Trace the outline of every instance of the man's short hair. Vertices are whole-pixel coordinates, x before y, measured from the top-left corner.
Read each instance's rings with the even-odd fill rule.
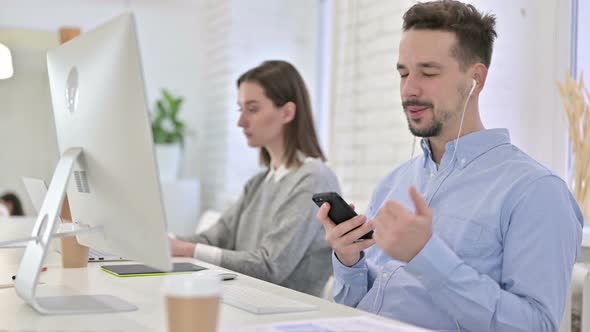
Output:
[[[483,14],[476,9],[473,5],[451,0],[435,1],[415,4],[403,15],[403,32],[413,29],[418,30],[439,30],[453,32],[456,36],[457,40],[457,44],[452,51],[463,69],[472,64],[478,62],[482,63],[489,68],[491,61],[494,41],[497,36],[495,29],[496,17],[492,14]]]

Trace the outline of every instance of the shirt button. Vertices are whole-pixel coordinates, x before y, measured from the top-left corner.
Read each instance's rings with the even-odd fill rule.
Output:
[[[466,160],[463,158],[460,160],[461,164],[465,164]]]
[[[387,274],[388,273],[384,272],[383,271],[382,276],[384,279],[387,278]]]
[[[434,172],[431,172],[430,175],[430,177],[433,177],[435,175]]]

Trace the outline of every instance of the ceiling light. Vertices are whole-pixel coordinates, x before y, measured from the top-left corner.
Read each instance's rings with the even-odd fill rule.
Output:
[[[13,66],[11,53],[9,49],[4,44],[0,43],[0,79],[7,79],[13,76]]]

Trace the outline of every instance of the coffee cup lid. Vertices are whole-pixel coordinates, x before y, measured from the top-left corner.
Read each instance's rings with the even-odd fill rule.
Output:
[[[222,282],[221,276],[217,273],[212,273],[212,271],[200,271],[190,274],[179,274],[167,276],[164,281],[162,289],[164,294],[179,297],[209,296],[220,295],[222,288],[221,282]]]

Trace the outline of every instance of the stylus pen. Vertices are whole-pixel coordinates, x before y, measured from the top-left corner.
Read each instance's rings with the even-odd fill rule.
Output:
[[[45,272],[47,269],[47,267],[42,267],[41,272]],[[12,278],[12,280],[15,280],[16,279],[16,275],[13,275]]]

